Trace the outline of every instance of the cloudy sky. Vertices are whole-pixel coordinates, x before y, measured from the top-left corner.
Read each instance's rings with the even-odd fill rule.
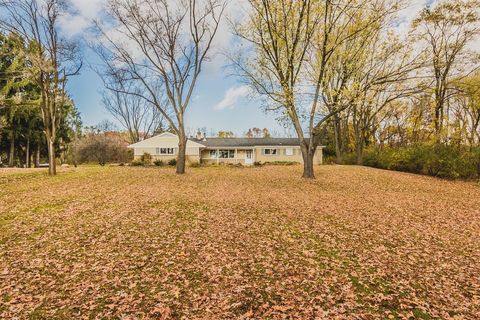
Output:
[[[255,101],[248,97],[248,90],[225,66],[225,59],[217,53],[208,64],[197,87],[193,100],[187,112],[186,121],[189,128],[197,128],[206,127],[209,131],[228,130],[241,134],[251,127],[268,128],[282,134],[288,134],[288,132],[276,123],[275,116],[266,114],[261,110],[259,101]],[[84,54],[85,66],[80,75],[72,79],[69,84],[69,89],[81,113],[85,125],[94,125],[106,119],[114,120],[102,106],[100,92],[103,86],[102,81],[95,72],[90,69],[89,65],[93,65],[99,62],[95,54],[86,48]],[[102,10],[106,0],[70,0],[72,7],[76,9],[70,14],[63,17],[61,25],[63,31],[70,37],[88,38],[92,36],[87,30],[95,19],[100,19]],[[420,9],[430,4],[436,0],[412,0],[402,14],[402,24],[398,27],[406,31],[411,20]],[[227,27],[223,25],[216,40],[219,47],[230,45],[231,37]],[[230,4],[230,10],[235,10],[235,1],[243,0],[233,0]]]

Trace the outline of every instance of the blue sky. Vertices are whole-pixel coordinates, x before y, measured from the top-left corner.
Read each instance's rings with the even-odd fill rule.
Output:
[[[193,129],[206,127],[208,131],[230,130],[238,134],[242,134],[252,127],[267,128],[274,130],[282,134],[287,134],[283,128],[277,124],[274,114],[267,115],[260,107],[260,102],[252,100],[244,94],[237,96],[225,95],[229,90],[243,87],[236,78],[230,75],[224,68],[218,67],[214,68],[207,68],[195,90],[194,98],[190,105],[186,115],[186,126]],[[97,63],[98,59],[95,53],[88,49],[85,49],[84,57],[85,63],[80,75],[70,79],[68,89],[81,113],[84,124],[88,126],[97,124],[106,119],[116,121],[104,108],[101,101],[101,92],[103,88],[103,83],[100,77],[89,67],[89,63]],[[224,108],[219,110],[218,106],[223,102]]]
[[[247,131],[250,127],[268,128],[281,135],[291,135],[292,129],[287,130],[279,125],[274,114],[267,114],[262,110],[260,101],[247,98],[248,92],[239,80],[230,75],[230,71],[224,68],[224,59],[219,55],[215,55],[210,63],[204,68],[204,72],[196,88],[193,99],[187,111],[186,118],[186,125],[188,129],[193,129],[206,127],[208,131],[230,130],[240,135]],[[100,93],[103,88],[103,82],[96,73],[88,65],[99,63],[95,53],[85,48],[84,57],[84,67],[80,75],[71,79],[68,85],[68,89],[81,113],[84,125],[94,125],[106,119],[114,121],[113,117],[102,106]],[[69,0],[75,10],[64,17],[61,22],[61,26],[65,34],[70,37],[89,38],[88,29],[94,19],[101,19],[102,11],[107,0]],[[399,29],[407,30],[411,20],[421,8],[436,1],[434,0],[412,0],[402,14]],[[223,25],[217,36],[217,46],[228,46],[232,38],[226,25]],[[230,5],[231,10],[238,10],[237,6],[233,6],[232,2],[240,3],[245,0],[233,0]]]

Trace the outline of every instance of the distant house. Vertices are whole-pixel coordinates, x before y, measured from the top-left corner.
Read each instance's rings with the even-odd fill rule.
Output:
[[[186,151],[187,161],[191,163],[198,162],[210,164],[218,164],[222,163],[235,164],[252,165],[256,162],[262,163],[283,161],[303,163],[299,142],[299,139],[293,138],[210,138],[189,138],[187,142],[187,147]],[[168,161],[177,157],[178,147],[178,137],[171,133],[163,133],[161,134],[131,145],[128,147],[134,150],[134,155],[135,159],[139,159],[144,153],[149,153],[156,160]],[[318,147],[314,159],[314,164],[322,164],[323,158],[323,147]]]

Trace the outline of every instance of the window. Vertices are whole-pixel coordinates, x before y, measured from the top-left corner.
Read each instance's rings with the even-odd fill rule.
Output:
[[[278,149],[263,149],[263,154],[266,155],[278,155]]]
[[[231,159],[235,158],[235,150],[218,150],[218,158],[221,159],[226,159],[230,158]],[[217,150],[210,150],[210,158],[212,158],[216,159],[217,157]]]
[[[235,150],[219,150],[219,158],[223,159],[234,158],[235,156]]]
[[[285,149],[285,155],[288,156],[292,156],[294,155],[294,151],[293,148],[289,148]]]
[[[156,154],[159,155],[174,155],[175,153],[175,148],[156,148]]]

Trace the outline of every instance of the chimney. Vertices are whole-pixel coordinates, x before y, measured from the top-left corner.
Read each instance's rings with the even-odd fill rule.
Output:
[[[203,138],[203,136],[201,132],[199,131],[197,131],[196,136],[197,141],[198,140],[202,140]]]

